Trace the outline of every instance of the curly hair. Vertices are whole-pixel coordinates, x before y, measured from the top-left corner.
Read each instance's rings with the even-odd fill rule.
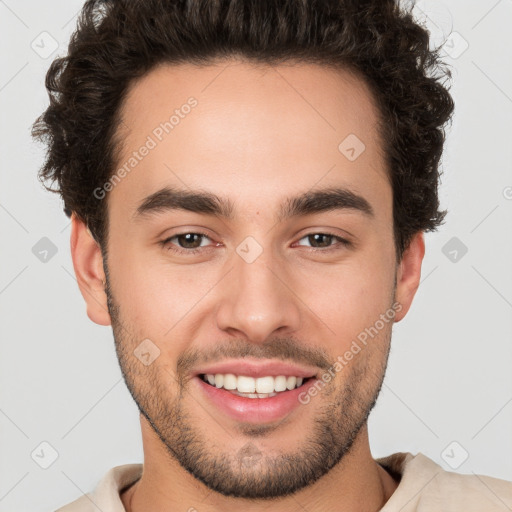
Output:
[[[446,212],[439,209],[438,186],[440,175],[439,164],[445,140],[444,125],[451,117],[455,105],[444,82],[452,75],[439,55],[440,49],[429,49],[429,32],[414,20],[411,10],[400,6],[396,0],[87,0],[81,12],[66,55],[53,61],[45,77],[50,103],[31,128],[33,137],[47,144],[46,160],[38,175],[47,189],[61,194],[67,216],[73,213],[86,224],[97,241],[104,250],[108,231],[107,200],[98,200],[93,191],[107,181],[114,172],[119,146],[116,136],[121,105],[130,85],[159,64],[190,62],[205,66],[217,58],[241,57],[254,62],[272,65],[282,62],[306,62],[355,71],[369,87],[379,108],[379,132],[393,193],[393,226],[396,250],[399,260],[415,232],[435,230],[443,221]]]

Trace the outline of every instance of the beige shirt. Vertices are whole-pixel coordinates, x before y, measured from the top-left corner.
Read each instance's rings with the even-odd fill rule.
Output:
[[[505,512],[512,509],[512,482],[485,476],[459,474],[447,471],[423,454],[397,453],[376,460],[396,478],[400,480],[400,484],[380,512]],[[99,482],[94,491],[57,510],[56,512],[125,512],[119,493],[140,478],[142,474],[143,464],[128,464],[111,468]]]

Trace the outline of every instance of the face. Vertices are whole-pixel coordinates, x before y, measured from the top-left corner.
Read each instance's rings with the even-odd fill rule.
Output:
[[[311,484],[335,466],[355,443],[376,400],[384,376],[393,322],[405,315],[417,285],[422,254],[422,236],[417,237],[400,263],[396,261],[393,236],[392,193],[377,131],[377,109],[363,81],[351,74],[310,64],[270,67],[229,60],[202,67],[186,65],[159,67],[134,84],[124,102],[118,137],[124,141],[117,169],[126,169],[107,187],[109,220],[108,255],[102,263],[107,273],[108,317],[89,298],[89,316],[98,323],[112,323],[117,352],[126,384],[171,465],[176,463],[221,495],[251,498],[283,496]]]

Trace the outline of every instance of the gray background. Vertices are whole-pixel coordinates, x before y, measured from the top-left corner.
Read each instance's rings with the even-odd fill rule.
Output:
[[[417,3],[415,13],[429,25],[434,43],[445,42],[446,60],[452,67],[456,111],[443,162],[442,204],[450,213],[439,233],[428,235],[422,283],[407,319],[395,327],[389,367],[382,393],[370,421],[371,448],[376,458],[397,451],[423,452],[445,468],[512,480],[512,321],[512,58],[512,0],[487,1],[449,0]],[[0,468],[0,511],[51,510],[92,489],[100,477],[113,465],[143,461],[137,410],[121,378],[110,329],[89,322],[73,273],[69,249],[69,220],[64,216],[59,198],[44,191],[35,177],[43,158],[43,148],[32,144],[29,126],[48,104],[43,77],[52,59],[65,51],[82,0],[48,0],[44,2],[0,0],[1,65],[0,84],[1,131],[0,250],[0,421],[1,443]]]

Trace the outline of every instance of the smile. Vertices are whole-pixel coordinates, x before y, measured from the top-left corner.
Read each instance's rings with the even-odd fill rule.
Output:
[[[281,375],[277,376],[264,376],[255,378],[243,375],[218,374],[198,374],[193,380],[194,386],[199,387],[193,393],[197,392],[206,402],[206,407],[214,417],[219,417],[219,413],[240,423],[265,424],[284,420],[295,411],[299,413],[307,409],[299,400],[299,395],[306,392],[316,381],[316,377],[301,377]]]
[[[280,393],[293,390],[302,386],[308,378],[292,376],[266,376],[255,378],[250,376],[218,373],[216,374],[202,374],[201,378],[212,386],[229,391],[233,394],[252,399],[258,398],[260,399],[273,397]]]

